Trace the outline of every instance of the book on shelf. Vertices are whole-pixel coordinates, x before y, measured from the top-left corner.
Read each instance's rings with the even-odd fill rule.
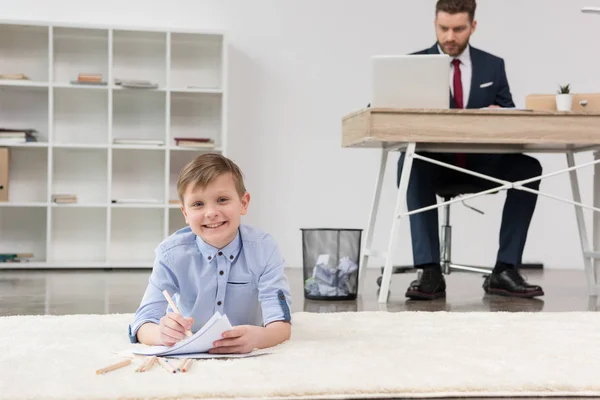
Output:
[[[28,261],[34,257],[34,253],[0,253],[0,263],[21,262]]]
[[[164,145],[164,140],[156,139],[136,139],[120,138],[116,138],[112,140],[114,144],[129,145],[153,145],[160,146]]]
[[[126,88],[137,89],[154,89],[158,88],[158,84],[155,83],[148,80],[130,79],[125,79],[115,78],[114,83],[119,86]]]
[[[74,194],[53,194],[51,198],[52,202],[59,204],[68,204],[77,203],[77,196]]]
[[[160,201],[156,199],[138,198],[140,199],[134,198],[120,198],[118,199],[113,199],[110,203],[117,204],[158,204],[161,202]]]
[[[0,79],[7,80],[30,80],[30,78],[25,75],[21,73],[7,73],[3,74],[0,74]]]
[[[107,82],[102,80],[102,74],[98,73],[79,73],[77,79],[78,80],[73,80],[69,83],[76,85],[107,85]]]
[[[21,144],[29,142],[37,142],[36,133],[38,132],[34,129],[20,129],[4,128],[0,128],[0,145],[8,145]]]
[[[214,148],[215,144],[213,140],[209,138],[199,138],[175,137],[174,139],[177,146],[181,147],[204,148]]]

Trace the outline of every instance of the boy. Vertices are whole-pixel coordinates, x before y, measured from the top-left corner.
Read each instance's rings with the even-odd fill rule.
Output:
[[[272,236],[249,226],[240,224],[241,215],[246,214],[250,199],[244,185],[242,173],[236,164],[220,154],[202,154],[186,165],[180,173],[177,186],[181,210],[189,226],[179,230],[167,238],[157,247],[154,265],[145,294],[129,328],[130,342],[171,346],[186,337],[186,330],[198,331],[216,311],[226,314],[234,329],[223,334],[223,339],[214,342],[211,353],[247,353],[256,348],[272,347],[289,339],[291,333],[290,290],[284,271],[284,261]],[[182,315],[167,311],[168,303],[162,292],[167,289]]]

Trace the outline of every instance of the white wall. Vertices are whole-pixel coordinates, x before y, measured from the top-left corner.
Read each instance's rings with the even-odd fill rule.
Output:
[[[91,24],[226,29],[230,39],[229,155],[243,167],[252,196],[250,213],[245,222],[258,225],[275,235],[290,266],[302,265],[300,227],[342,227],[365,228],[380,155],[376,150],[341,149],[341,116],[366,105],[369,91],[369,57],[375,54],[406,53],[431,46],[434,42],[433,18],[435,0],[174,0],[168,1],[104,0],[103,4],[82,0],[0,0],[3,19],[33,20]],[[479,28],[472,39],[472,44],[505,58],[515,103],[523,107],[525,95],[532,93],[553,93],[558,84],[571,83],[575,92],[600,92],[600,16],[580,14],[582,6],[600,6],[600,0],[479,0]],[[543,261],[548,268],[583,268],[573,207],[545,198],[539,199],[523,261]],[[504,195],[499,193],[471,203],[488,212],[483,217],[459,205],[454,206],[454,259],[471,263],[494,264],[497,247],[497,235]],[[375,239],[377,249],[385,250],[394,200],[396,153],[391,159]],[[559,176],[542,183],[543,191],[570,198],[570,188],[567,176]],[[397,263],[412,263],[408,224],[403,224]],[[564,155],[539,156],[546,172],[566,166]],[[585,202],[591,202],[591,168],[580,172]],[[590,212],[586,212],[589,231],[591,225]],[[590,156],[584,155],[577,160],[589,160]]]

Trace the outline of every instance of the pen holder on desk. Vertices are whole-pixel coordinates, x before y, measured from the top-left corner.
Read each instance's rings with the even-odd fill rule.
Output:
[[[318,228],[314,229],[302,229],[304,294],[305,299],[322,300],[356,300],[358,289],[358,271],[361,243],[362,229],[347,229]]]

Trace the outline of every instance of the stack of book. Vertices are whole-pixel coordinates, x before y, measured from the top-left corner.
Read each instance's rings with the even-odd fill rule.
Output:
[[[106,85],[107,83],[103,81],[102,80],[102,74],[96,73],[79,73],[78,76],[77,80],[71,81],[72,84],[76,84],[81,85],[81,84],[88,85]]]
[[[124,88],[135,89],[154,89],[158,88],[158,84],[154,82],[148,80],[134,79],[125,79],[115,78],[115,82],[114,82],[116,86],[120,86]]]
[[[164,140],[158,139],[144,139],[124,138],[117,138],[113,139],[113,144],[128,145],[149,145],[160,146],[164,145]]]
[[[215,147],[215,144],[213,140],[209,138],[194,138],[178,137],[174,138],[176,146],[183,147],[202,148],[211,149]]]
[[[0,128],[0,145],[12,145],[23,144],[29,142],[37,142],[35,135],[37,131],[33,129],[16,129]]]
[[[52,202],[59,204],[68,204],[77,203],[77,196],[73,194],[56,194],[52,195]]]
[[[30,78],[25,75],[21,73],[9,73],[5,74],[0,74],[0,79],[9,80],[30,80]]]
[[[8,263],[17,262],[15,263],[29,261],[35,256],[31,253],[0,253],[0,263]]]

